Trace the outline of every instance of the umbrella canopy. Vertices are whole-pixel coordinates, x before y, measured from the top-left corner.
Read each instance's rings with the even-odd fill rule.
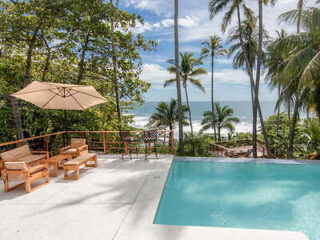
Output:
[[[84,110],[98,104],[105,103],[107,100],[96,91],[96,89],[91,86],[77,85],[54,83],[34,81],[23,89],[11,95],[29,102],[43,109],[73,110]]]

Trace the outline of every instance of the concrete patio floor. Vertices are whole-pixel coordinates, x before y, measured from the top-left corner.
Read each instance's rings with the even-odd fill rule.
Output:
[[[60,169],[59,178],[51,178],[50,184],[31,193],[26,194],[23,187],[8,193],[3,193],[3,183],[0,187],[0,240],[16,239],[27,240],[43,240],[50,239],[55,240],[66,239],[70,240],[75,239],[80,240],[84,239],[105,240],[113,239],[118,240],[210,240],[302,240],[308,239],[303,233],[293,232],[257,230],[204,227],[170,226],[153,224],[158,205],[172,159],[172,155],[161,155],[159,159],[152,159],[145,161],[142,156],[138,159],[128,160],[122,160],[118,155],[98,155],[98,168],[91,169],[87,168],[81,170],[79,181],[63,180],[63,173]]]

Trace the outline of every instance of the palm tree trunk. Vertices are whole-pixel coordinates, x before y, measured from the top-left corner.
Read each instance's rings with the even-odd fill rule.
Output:
[[[256,129],[257,131],[256,125],[254,125],[254,119],[253,121],[252,130],[252,134],[253,156],[255,155],[254,152],[257,153],[257,146],[256,141],[253,140],[256,139],[257,139],[257,133]],[[255,103],[254,90],[254,86],[250,80],[251,99],[252,103],[252,111],[254,117],[255,109]],[[250,72],[249,74],[253,72],[253,69],[250,65]]]
[[[179,135],[179,154],[182,155],[184,154],[184,150],[183,131],[183,113],[182,109],[181,88],[180,78],[179,65],[179,43],[178,22],[178,0],[175,0],[174,4],[174,27],[175,47],[175,57],[176,75],[177,95],[178,107],[178,111]]]
[[[277,109],[277,134],[279,134],[280,122],[280,103]],[[279,83],[278,88],[278,101],[280,98],[281,92],[281,88]]]
[[[215,120],[215,110],[214,103],[215,105],[214,100],[214,54],[212,54],[211,65],[211,101],[212,115],[213,123],[214,137],[216,143],[217,141],[216,127]]]
[[[22,127],[21,118],[19,108],[17,101],[18,100],[14,97],[11,97],[10,95],[9,99],[11,104],[12,112],[13,114],[16,127],[16,131],[17,139],[23,139],[24,137]]]
[[[289,98],[288,100],[288,119],[289,127],[291,127],[291,103]]]
[[[246,64],[247,68],[249,72],[250,81],[254,91],[254,95],[257,95],[252,72],[250,68],[250,66],[248,58],[244,44],[242,36],[241,19],[240,15],[240,11],[239,2],[237,4],[237,9],[238,25],[239,29],[240,41]],[[262,131],[264,138],[265,144],[267,151],[268,157],[271,157],[271,154],[269,142],[267,136],[267,135],[264,124],[263,115],[262,113],[260,103],[258,98],[256,102],[260,119],[260,120]]]
[[[301,23],[302,12],[303,6],[303,2],[304,2],[303,0],[299,0],[298,3],[298,12],[299,10],[298,16],[297,27],[297,31],[298,35],[300,33]]]
[[[189,121],[191,130],[191,134],[193,135],[193,128],[192,121],[191,110],[188,97],[187,84],[185,84],[185,92],[186,100],[188,108]]]
[[[193,156],[195,152],[194,143],[193,145],[194,140],[194,136],[193,129],[192,121],[191,110],[188,97],[187,85],[187,81],[185,84],[185,90],[186,100],[188,108],[189,121],[190,125],[191,133],[192,146],[192,150]]]
[[[221,140],[221,128],[219,122],[217,127],[218,129],[218,141],[220,144]]]
[[[288,158],[293,158],[294,146],[294,142],[296,126],[298,119],[299,111],[299,107],[300,101],[299,96],[297,96],[295,105],[294,110],[292,121],[292,122],[289,135],[289,153]]]
[[[169,131],[169,142],[168,147],[172,146],[171,145],[172,137],[172,133],[173,127],[171,123],[169,126],[170,133]]]
[[[258,44],[257,60],[256,77],[256,84],[255,82],[256,91],[254,103],[254,109],[255,107],[253,118],[253,123],[255,130],[256,133],[257,131],[257,103],[259,95],[259,88],[261,72],[261,62],[262,54],[263,34],[263,0],[258,0],[259,11],[259,15],[258,17],[259,21],[259,25]],[[253,153],[254,157],[257,157],[257,148],[256,150],[257,144],[257,136],[255,136],[254,147],[255,145]]]

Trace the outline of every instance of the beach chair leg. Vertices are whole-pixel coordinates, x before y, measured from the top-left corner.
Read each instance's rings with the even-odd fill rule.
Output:
[[[26,192],[29,193],[31,192],[31,184],[29,179],[26,179],[25,184]]]
[[[5,179],[3,179],[4,181],[4,188],[5,192],[9,192],[9,185],[8,176],[6,175],[2,177]]]
[[[155,151],[156,158],[158,159],[157,149],[157,145],[155,141],[154,143]]]
[[[147,143],[145,143],[145,160],[147,160],[147,151],[148,151],[147,147]]]
[[[64,179],[68,179],[68,170],[65,166],[64,171]]]

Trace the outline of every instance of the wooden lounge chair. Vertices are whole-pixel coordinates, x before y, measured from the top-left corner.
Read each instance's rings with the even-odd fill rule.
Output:
[[[72,138],[71,141],[70,145],[62,148],[59,151],[60,155],[71,155],[72,157],[76,157],[88,154],[88,145],[86,145],[86,139],[78,138]]]
[[[32,167],[28,167],[26,163],[22,161],[18,162],[5,162],[4,164],[4,168],[1,172],[1,175],[4,182],[4,188],[5,192],[8,192],[22,185],[23,184],[25,184],[25,188],[27,193],[29,193],[49,183],[49,172],[48,165],[39,165]],[[31,183],[41,178],[45,178],[45,182],[32,189],[31,187]],[[16,185],[10,188],[9,186],[9,182],[17,182],[15,181],[23,182]]]
[[[82,165],[85,165],[85,167],[97,167],[97,158],[95,153],[91,153],[93,154],[88,154],[77,157],[63,164],[64,172],[64,179],[74,180],[78,180],[80,176],[80,171],[79,167]],[[77,176],[72,177],[68,175],[68,171],[74,171],[76,175]],[[93,163],[92,164],[88,164],[89,161],[93,161]]]
[[[31,166],[39,164],[40,161],[49,157],[49,153],[46,151],[31,151],[29,147],[29,145],[23,145],[23,146],[4,152],[0,154],[1,160],[0,168],[3,168],[3,163],[8,162],[6,161],[15,162],[25,162],[28,167]]]

